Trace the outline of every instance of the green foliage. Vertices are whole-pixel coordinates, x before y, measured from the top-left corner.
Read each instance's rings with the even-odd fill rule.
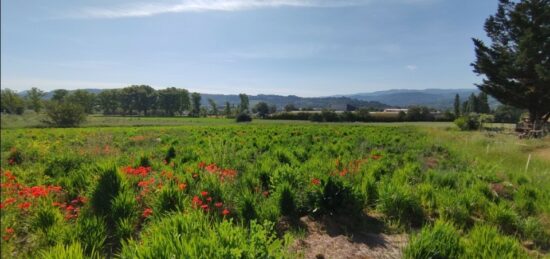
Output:
[[[484,28],[490,40],[489,46],[479,39],[474,39],[476,59],[473,64],[474,70],[477,74],[484,75],[483,83],[478,86],[482,91],[494,97],[502,103],[529,110],[531,122],[546,123],[550,115],[550,97],[547,93],[550,82],[550,71],[548,67],[547,60],[550,55],[550,50],[546,47],[550,33],[550,8],[547,1],[510,1],[500,0],[497,12],[486,20]]]
[[[172,215],[152,224],[143,235],[143,239],[139,242],[132,240],[124,244],[121,253],[121,258],[169,258],[173,257],[196,258],[281,258],[285,256],[285,247],[287,243],[275,237],[272,229],[273,225],[269,223],[259,224],[254,221],[250,222],[249,229],[234,224],[226,220],[220,221],[210,221],[196,212],[182,214],[176,214]]]
[[[395,220],[400,224],[416,226],[422,223],[424,219],[424,215],[419,200],[407,186],[397,185],[393,183],[383,182],[379,188],[379,198],[377,208],[379,210],[383,213],[391,220]]]
[[[102,216],[106,216],[110,214],[112,201],[116,198],[123,188],[123,181],[121,176],[114,167],[106,167],[102,171],[95,189],[92,194],[90,202],[96,214]]]
[[[69,102],[50,102],[46,107],[46,111],[47,119],[43,122],[53,127],[58,127],[62,128],[71,127],[77,127],[86,120],[86,114],[84,109],[81,105]]]
[[[114,222],[118,222],[122,220],[136,219],[138,215],[138,204],[135,198],[135,194],[127,188],[125,188],[119,192],[117,196],[112,200],[110,207],[111,213],[110,218]]]
[[[34,217],[33,225],[35,228],[44,232],[47,232],[49,228],[50,228],[62,220],[62,216],[58,209],[48,206],[41,206],[36,214],[35,219]]]
[[[171,162],[172,159],[175,158],[176,154],[175,148],[172,145],[168,150],[165,156],[165,160],[167,163]]]
[[[76,224],[75,232],[77,236],[77,240],[79,241],[87,255],[91,255],[95,252],[99,252],[103,250],[107,235],[107,227],[105,222],[102,217],[92,216],[87,216],[79,218]]]
[[[469,115],[458,117],[454,122],[457,127],[461,130],[466,131],[475,130],[479,129],[481,125],[480,124],[479,118],[477,115],[473,114],[469,114]]]
[[[251,116],[246,113],[241,113],[239,114],[238,114],[236,118],[236,122],[248,122],[252,121],[252,120]]]
[[[352,188],[352,187],[346,184],[342,180],[337,180],[331,177],[326,183],[323,188],[320,202],[320,212],[330,215],[336,214],[352,216],[358,216],[362,209],[364,202],[361,196],[356,193]]]
[[[12,114],[16,114],[20,115],[24,113],[25,107],[24,100],[14,91],[10,89],[1,88],[0,101],[0,112],[5,113]]]
[[[282,215],[287,216],[295,216],[296,214],[296,205],[295,198],[290,186],[286,184],[284,184],[279,187],[280,191],[279,198],[279,207]]]
[[[465,251],[464,258],[528,258],[521,246],[516,240],[510,237],[502,236],[497,230],[497,229],[491,226],[479,225],[473,228],[464,239],[463,244]]]
[[[182,192],[172,186],[164,186],[160,191],[157,198],[156,209],[161,213],[173,211],[178,210],[182,210],[184,205],[184,197]]]
[[[426,227],[417,235],[412,238],[409,244],[404,251],[404,257],[407,258],[453,258],[461,258],[464,249],[460,242],[460,238],[459,234],[452,224],[447,223],[443,221],[437,221],[433,227]]]
[[[48,251],[47,252],[43,252],[40,256],[40,258],[47,259],[64,259],[68,258],[75,259],[82,259],[87,258],[84,253],[83,249],[80,243],[76,242],[69,245],[67,245],[59,244],[53,247]],[[94,257],[96,256],[91,256]]]

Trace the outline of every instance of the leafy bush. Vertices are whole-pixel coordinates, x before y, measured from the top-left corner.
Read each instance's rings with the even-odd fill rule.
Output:
[[[250,115],[246,113],[241,113],[236,116],[236,122],[248,122],[252,121],[252,119]]]
[[[464,131],[477,130],[481,127],[478,116],[473,114],[471,114],[466,116],[462,116],[458,118],[454,121],[455,125],[460,129]]]
[[[484,225],[476,225],[468,234],[463,242],[465,249],[465,253],[464,258],[528,258],[520,244],[512,238],[501,235],[495,227]]]
[[[41,206],[38,211],[34,219],[33,224],[34,227],[44,232],[45,232],[54,225],[62,220],[62,216],[59,211],[59,210],[53,207],[47,206]]]
[[[48,118],[43,122],[54,127],[59,127],[63,128],[70,127],[77,127],[86,120],[86,114],[84,108],[80,105],[68,102],[52,102],[46,106],[46,114]]]
[[[412,238],[409,244],[404,251],[404,258],[460,258],[463,252],[463,248],[460,242],[460,238],[459,234],[451,224],[443,221],[437,221],[433,227],[424,227],[420,233]]]
[[[136,218],[138,215],[138,204],[135,198],[135,194],[130,190],[126,189],[119,192],[117,196],[112,200],[111,205],[111,213],[110,218],[114,222],[118,222],[121,220]]]

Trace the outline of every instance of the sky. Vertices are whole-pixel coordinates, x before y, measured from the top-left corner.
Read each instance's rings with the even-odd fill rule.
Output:
[[[496,11],[497,0],[223,0],[103,0],[85,1],[63,0],[2,0],[1,5],[1,87],[20,91],[35,87],[45,90],[89,88],[119,88],[134,84],[148,84],[155,88],[176,87],[204,93],[234,94],[238,93],[313,96],[349,94],[394,89],[457,88],[472,88],[482,79],[474,74],[470,65],[474,59],[473,37],[486,39],[483,27],[484,20]]]

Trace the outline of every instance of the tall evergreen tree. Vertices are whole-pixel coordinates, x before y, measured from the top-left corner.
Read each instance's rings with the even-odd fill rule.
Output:
[[[460,98],[459,94],[457,94],[455,95],[454,104],[454,113],[456,117],[460,116]]]
[[[242,93],[240,95],[239,93],[240,103],[239,107],[240,111],[241,112],[248,112],[249,110],[249,99],[247,95],[243,93]]]
[[[197,117],[200,115],[201,100],[201,96],[199,93],[195,92],[191,95],[192,108],[191,113],[192,116]]]
[[[484,76],[483,82],[478,85],[479,89],[495,98],[504,104],[510,105],[528,110],[530,119],[538,124],[545,123],[550,117],[550,4],[550,0],[522,0],[518,2],[507,0],[499,0],[497,12],[486,20],[484,28],[491,42],[489,46],[479,39],[473,39],[475,47],[476,60],[472,65],[476,74]]]
[[[486,113],[486,114],[490,113],[490,107],[488,101],[488,96],[486,93],[482,92],[480,92],[477,98],[478,100],[478,105],[479,113]]]

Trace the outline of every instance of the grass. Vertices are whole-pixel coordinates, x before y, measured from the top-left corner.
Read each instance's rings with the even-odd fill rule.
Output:
[[[387,231],[407,232],[414,236],[405,253],[410,258],[434,257],[534,256],[547,254],[550,234],[550,161],[543,156],[550,145],[549,140],[519,140],[511,135],[489,136],[482,132],[459,132],[447,123],[344,123],[340,124],[257,120],[241,125],[227,119],[151,118],[110,117],[97,116],[89,119],[120,125],[100,128],[99,123],[74,129],[13,128],[1,130],[2,206],[1,223],[3,256],[22,257],[90,256],[113,257],[167,257],[180,254],[189,257],[295,257],[288,248],[301,231],[292,227],[284,233],[277,232],[275,226],[286,217],[295,220],[301,217],[345,217],[358,228],[364,213],[379,215]],[[501,253],[491,253],[491,248],[505,247]],[[526,170],[526,163],[530,153],[531,159]]]

